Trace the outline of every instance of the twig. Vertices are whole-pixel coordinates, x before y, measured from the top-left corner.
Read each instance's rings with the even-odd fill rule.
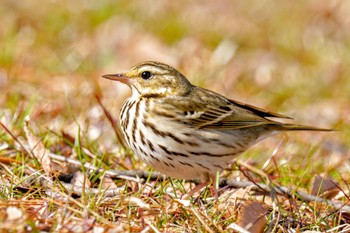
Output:
[[[111,124],[113,129],[115,133],[117,138],[118,144],[122,146],[123,149],[125,149],[127,148],[126,143],[119,127],[117,122],[112,116],[110,113],[105,107],[102,103],[102,102],[99,96],[97,95],[95,95],[95,97],[98,103],[102,109],[105,115]]]
[[[276,192],[277,194],[284,195],[291,197],[296,195],[300,199],[304,201],[313,201],[321,203],[325,203],[329,205],[346,213],[350,213],[350,206],[344,205],[341,203],[339,203],[325,199],[312,195],[306,193],[301,191],[293,191],[286,187],[282,186],[277,186],[272,188],[267,185],[263,184],[259,184],[259,186],[256,186],[253,182],[247,181],[238,181],[226,179],[221,179],[220,182],[220,186],[227,186],[237,188],[242,188],[251,187],[251,190],[256,191],[261,191],[261,189],[266,192],[270,193],[271,192]]]
[[[271,187],[267,185],[263,184],[259,184],[258,186],[252,182],[248,181],[238,181],[224,178],[219,181],[219,187],[228,186],[234,188],[244,188],[251,187],[251,190],[256,191],[260,191],[262,190],[268,193],[274,192],[281,195],[290,196],[288,197],[296,196],[300,199],[304,201],[313,201],[321,203],[325,203],[345,213],[350,213],[350,206],[340,203],[321,198],[316,196],[305,193],[306,192],[292,190],[286,187],[282,186]],[[153,180],[157,180],[162,174],[155,172],[131,171],[104,170],[96,167],[90,164],[86,164],[82,165],[88,170],[96,172],[103,172],[112,178],[128,179],[135,178],[140,178]],[[53,159],[67,162],[81,166],[80,162],[76,160],[67,158],[56,154],[50,153],[50,157]],[[197,179],[191,181],[197,184],[201,183],[201,180]],[[96,189],[98,192],[102,192],[104,190]],[[93,189],[88,189],[89,192]],[[115,192],[112,189],[111,193]],[[74,190],[77,187],[73,187]],[[96,190],[91,192],[97,192]],[[78,189],[76,193],[80,190]]]
[[[20,145],[25,151],[26,149],[23,145],[17,138],[18,137],[15,137],[9,129],[0,121],[0,124],[5,131]]]
[[[135,178],[139,178],[144,179],[150,178],[151,180],[155,180],[159,178],[159,177],[164,175],[157,172],[152,172],[134,171],[130,171],[110,170],[105,170],[88,163],[83,164],[79,161],[74,159],[67,158],[63,156],[52,153],[48,155],[53,159],[58,161],[65,162],[79,166],[84,166],[87,170],[91,172],[104,173],[110,177],[113,178],[118,178],[126,180],[131,180],[135,181]]]
[[[96,195],[98,194],[102,194],[106,197],[114,197],[119,196],[124,189],[122,188],[107,189],[91,188],[84,188],[81,186],[74,185],[67,183],[61,181],[60,184],[62,187],[68,191],[73,193],[79,196],[82,196],[83,193],[87,193]],[[54,186],[52,182],[53,181],[43,180],[42,179],[41,184],[44,186],[53,188],[52,187]]]

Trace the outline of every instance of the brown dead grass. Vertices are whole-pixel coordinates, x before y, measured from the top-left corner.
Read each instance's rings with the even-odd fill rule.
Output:
[[[206,87],[230,97],[292,116],[302,123],[339,129],[333,133],[292,133],[267,139],[239,157],[257,171],[233,164],[222,176],[229,179],[248,180],[276,187],[285,186],[294,191],[299,191],[321,197],[326,196],[332,201],[348,206],[349,197],[350,93],[350,53],[348,43],[350,38],[349,3],[345,1],[281,1],[271,4],[261,1],[188,2],[184,1],[60,1],[4,1],[0,4],[0,18],[3,25],[0,30],[0,230],[4,231],[115,232],[153,232],[231,231],[240,227],[250,202],[264,206],[264,224],[256,232],[320,231],[343,232],[349,230],[349,214],[328,204],[300,199],[295,192],[290,196],[254,191],[249,187],[237,189],[226,187],[222,189],[218,204],[213,200],[208,189],[187,202],[178,199],[191,185],[182,181],[115,178],[103,178],[104,173],[92,172],[67,162],[59,162],[53,175],[33,154],[35,150],[24,130],[26,117],[30,116],[29,131],[42,145],[43,149],[106,170],[149,171],[147,167],[119,144],[110,120],[116,120],[123,101],[130,93],[127,88],[100,78],[101,74],[126,70],[134,64],[147,60],[158,60],[177,67],[195,84]],[[87,191],[78,195],[65,187],[62,179],[57,173],[74,173],[82,171],[75,184],[82,183]],[[106,197],[102,190],[107,186],[120,190],[114,197]],[[335,185],[328,191],[322,183],[323,178]],[[112,115],[109,121],[101,106],[101,102]],[[100,193],[89,193],[89,182],[92,188],[102,189]]]

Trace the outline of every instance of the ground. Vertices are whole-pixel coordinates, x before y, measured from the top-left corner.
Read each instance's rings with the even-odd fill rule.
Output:
[[[15,1],[5,0],[0,3],[0,121],[0,229],[23,231],[97,232],[140,231],[191,232],[244,231],[244,227],[252,232],[291,232],[314,231],[345,232],[349,230],[350,132],[350,30],[350,3],[346,1],[280,1],[270,4],[265,1],[150,1],[86,1]],[[148,60],[155,60],[170,64],[180,70],[193,84],[211,89],[233,99],[245,102],[293,117],[299,123],[337,129],[333,132],[295,132],[278,135],[261,142],[243,154],[220,175],[228,184],[222,183],[218,201],[213,198],[209,188],[186,201],[180,198],[194,183],[157,176],[118,141],[118,114],[124,99],[131,94],[128,88],[100,77],[104,74],[124,71],[136,64]]]

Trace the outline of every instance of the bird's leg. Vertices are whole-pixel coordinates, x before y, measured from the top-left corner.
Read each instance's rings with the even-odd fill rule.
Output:
[[[213,184],[211,188],[210,188],[212,196],[214,197],[217,202],[218,202],[218,182],[219,180],[218,173],[210,175],[211,180],[212,178]]]
[[[206,180],[205,181],[197,185],[181,198],[185,200],[192,196],[203,188],[210,184],[211,180],[213,181],[213,187],[210,187],[210,190],[213,197],[218,201],[217,182],[217,174],[212,174],[206,173],[202,179],[202,180]]]
[[[205,182],[204,182],[197,185],[187,193],[183,196],[182,197],[181,199],[186,200],[190,197],[191,197],[196,193],[200,191],[201,189],[205,187],[209,184],[210,184],[210,180]]]

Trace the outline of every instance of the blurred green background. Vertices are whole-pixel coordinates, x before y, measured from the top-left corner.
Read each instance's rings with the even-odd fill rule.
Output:
[[[335,127],[341,129],[340,133],[316,136],[331,145],[331,151],[340,154],[342,159],[348,158],[350,141],[350,1],[291,1],[285,0],[273,2],[257,0],[241,1],[183,1],[126,1],[94,1],[86,0],[64,1],[22,1],[2,0],[0,4],[0,120],[20,135],[24,116],[30,114],[37,127],[37,131],[45,134],[49,129],[55,131],[65,130],[75,134],[78,126],[83,130],[87,138],[100,142],[100,148],[112,147],[115,141],[111,128],[97,103],[95,96],[100,96],[107,107],[116,117],[123,101],[130,93],[127,87],[100,78],[101,74],[124,71],[137,63],[147,60],[155,60],[167,63],[179,69],[195,84],[206,87],[232,98],[292,116],[302,123],[326,127]]]

